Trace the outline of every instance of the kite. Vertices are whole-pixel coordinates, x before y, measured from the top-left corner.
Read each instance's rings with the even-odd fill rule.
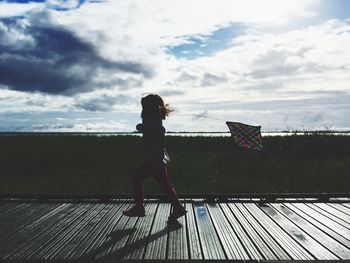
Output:
[[[228,126],[235,143],[241,147],[259,151],[263,150],[262,138],[261,133],[261,126],[254,126],[236,122],[231,122],[227,121],[226,123]]]

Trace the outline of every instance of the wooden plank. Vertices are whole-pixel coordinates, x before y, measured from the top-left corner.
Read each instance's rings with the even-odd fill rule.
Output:
[[[62,248],[67,243],[84,228],[85,224],[84,225],[85,220],[91,221],[100,215],[98,214],[103,214],[105,210],[110,211],[113,206],[112,204],[93,204],[93,206],[89,208],[89,210],[73,224],[66,228],[64,232],[51,244],[46,249],[46,251],[41,251],[41,255],[37,255],[38,257],[46,259],[53,259],[55,256]],[[105,215],[101,221],[97,224],[102,228],[104,225],[104,220],[106,216]],[[89,239],[93,242],[95,242],[99,239],[96,236]],[[93,210],[98,210],[98,213],[94,213]]]
[[[94,253],[94,259],[103,260],[105,256],[106,257],[112,255],[111,251],[113,246],[119,241],[119,239],[123,237],[123,235],[119,235],[119,230],[122,230],[121,225],[125,225],[125,223],[128,219],[127,217],[123,216],[122,211],[126,210],[130,205],[129,203],[119,203],[120,207],[118,209],[115,213],[108,225],[108,226],[103,233],[103,238],[99,238],[99,242],[97,246],[98,246]]]
[[[73,250],[68,254],[69,258],[77,258],[86,257],[87,259],[92,258],[93,258],[93,254],[88,254],[88,251],[92,243],[98,234],[100,230],[100,224],[104,224],[105,222],[104,218],[109,211],[112,205],[113,204],[107,204],[109,205],[104,204],[102,209],[100,211],[89,223],[89,227],[85,229],[84,228],[84,233],[88,232],[87,233],[81,241],[82,242],[78,243],[74,250]]]
[[[41,205],[35,204],[31,205],[29,204],[25,204],[25,206],[18,205],[18,206],[12,208],[12,209],[4,211],[1,211],[0,216],[1,223],[2,222],[6,222],[6,228],[11,228],[12,226],[16,226],[19,224],[16,222],[23,220],[24,220],[25,217],[27,222],[29,217],[30,218],[32,214],[40,210],[46,206],[42,204]],[[3,227],[2,227],[1,226],[0,232],[1,230],[1,234],[7,229]]]
[[[121,254],[131,234],[136,230],[135,226],[139,218],[135,217],[130,217],[122,216],[113,229],[109,236],[109,243],[106,244],[107,249],[95,256],[96,259],[109,261],[118,260],[121,258]],[[130,206],[132,205],[129,201],[126,205]]]
[[[203,251],[204,259],[226,259],[225,253],[221,245],[220,240],[217,234],[207,209],[206,205],[203,203],[194,203],[194,210],[201,244]]]
[[[342,226],[334,222],[328,218],[320,214],[303,204],[285,204],[289,209],[298,214],[306,220],[329,235],[333,238],[347,247],[350,248],[350,231]]]
[[[211,217],[214,225],[217,231],[222,244],[228,258],[229,259],[233,259],[248,260],[249,257],[239,239],[239,238],[231,226],[225,215],[218,204],[208,204],[207,207]]]
[[[80,211],[80,213],[75,215],[70,221],[65,224],[64,228],[62,227],[58,228],[55,232],[55,237],[51,240],[49,240],[45,246],[40,248],[37,250],[32,252],[29,258],[38,259],[49,259],[59,252],[70,239],[72,239],[81,228],[81,225],[85,218],[89,218],[91,216],[91,212],[96,205],[94,204],[88,204],[89,206],[84,210]]]
[[[335,255],[341,259],[350,259],[350,250],[346,247],[341,244],[313,225],[302,217],[295,213],[284,205],[278,204],[274,204],[273,207],[281,213],[283,214],[295,223],[300,228],[307,233]]]
[[[298,225],[293,223],[291,219],[278,212],[278,210],[274,209],[273,204],[270,204],[269,207],[262,207],[263,211],[265,212],[279,224],[286,231],[298,242],[308,250],[316,259],[321,260],[335,260],[339,258],[332,253],[318,242],[311,236],[306,232],[301,229]]]
[[[238,237],[250,258],[254,260],[261,260],[265,258],[263,256],[248,235],[239,221],[233,213],[231,209],[230,208],[230,204],[220,204],[221,207],[224,213]]]
[[[6,222],[3,224],[1,224],[0,229],[0,244],[2,244],[2,242],[8,242],[7,239],[10,236],[19,231],[19,229],[26,227],[27,225],[53,210],[59,206],[58,204],[50,204],[40,205],[36,204],[36,206],[30,208],[30,211],[20,211],[20,214],[14,214],[7,219],[0,222]],[[29,208],[21,208],[21,210],[24,209],[24,210]]]
[[[326,211],[318,206],[317,206],[314,204],[304,204],[315,210],[319,213],[329,218],[333,221],[336,222],[341,225],[348,229],[350,229],[350,223],[348,222],[346,222],[332,213],[328,211]]]
[[[322,240],[326,240],[332,242],[331,240],[326,237],[310,224],[291,211],[286,207],[282,204],[271,204],[272,209],[273,208],[291,222],[293,227],[289,226],[290,228],[294,228],[294,232],[291,232],[294,238],[299,238],[297,239],[302,240],[304,245],[307,245],[307,249],[318,259],[333,260],[340,258],[325,247],[319,242],[314,237],[318,237]],[[286,227],[286,225],[283,226]]]
[[[167,250],[167,237],[168,231],[167,220],[170,213],[171,205],[168,203],[160,203],[158,206],[149,236],[148,237],[148,242],[145,253],[145,259],[166,259],[167,253],[166,248]]]
[[[8,221],[9,218],[15,218],[24,213],[22,212],[32,204],[27,203],[10,203],[8,204],[4,204],[4,205],[1,209],[0,218],[1,222]]]
[[[93,255],[94,259],[98,259],[96,257],[102,253],[106,252],[114,245],[114,241],[111,239],[111,235],[114,234],[114,230],[116,229],[116,226],[122,218],[125,218],[122,213],[129,205],[130,204],[118,204],[118,207],[114,205],[114,209],[112,209],[109,213],[111,216],[108,215],[109,219],[107,223],[106,221],[105,227],[101,230],[99,235],[96,239],[96,241],[92,246],[94,252]]]
[[[51,257],[55,259],[67,259],[70,254],[71,253],[76,249],[82,241],[86,239],[91,230],[95,225],[97,223],[96,219],[105,207],[106,206],[99,204],[97,204],[92,207],[89,210],[82,219],[78,226],[76,228],[74,232],[70,235],[70,239],[65,241],[67,242],[66,243],[62,245],[61,249],[55,253],[54,254],[50,254]]]
[[[87,211],[91,205],[89,204],[84,204],[82,205],[73,205],[68,208],[64,213],[59,214],[53,218],[49,221],[35,227],[34,231],[34,235],[28,236],[25,243],[20,246],[22,247],[17,247],[15,251],[12,253],[11,258],[16,259],[34,258],[38,259],[41,258],[41,252],[46,250],[48,246],[58,238],[63,231],[73,223]]]
[[[314,259],[310,253],[306,250],[289,235],[274,221],[268,216],[255,204],[243,204],[255,218],[262,224],[263,224],[267,231],[277,240],[290,256],[294,260],[307,260]]]
[[[91,241],[86,247],[83,255],[84,259],[87,258],[91,258],[91,259],[95,258],[104,247],[107,243],[105,245],[103,244],[112,230],[114,226],[122,215],[121,209],[125,207],[119,204],[115,204],[108,207],[107,213],[103,217],[98,223],[92,232],[94,232],[94,235],[89,237]]]
[[[314,204],[319,207],[325,211],[332,214],[333,215],[337,217],[350,225],[350,215],[348,215],[339,210],[334,208],[327,204],[323,203],[316,203],[318,204]]]
[[[247,233],[252,240],[255,245],[260,251],[264,258],[264,259],[273,260],[277,260],[278,258],[274,253],[274,252],[265,242],[259,235],[251,224],[238,208],[237,204],[229,204],[229,206],[234,215],[236,216],[243,228]]]
[[[331,203],[326,203],[330,206],[345,214],[346,216],[350,216],[350,208],[347,207],[342,205],[343,204]]]
[[[143,257],[145,247],[147,243],[148,236],[150,231],[155,214],[156,209],[158,205],[157,203],[147,203],[145,206],[146,212],[146,216],[139,218],[135,226],[136,230],[131,233],[123,250],[122,255],[122,259],[142,259]]]
[[[289,255],[280,245],[270,234],[264,227],[263,225],[259,223],[259,219],[257,219],[251,215],[252,214],[248,211],[247,207],[242,204],[236,204],[236,206],[250,225],[260,237],[263,242],[273,251],[274,255],[280,260],[290,260],[291,258]]]
[[[167,258],[170,259],[178,259],[176,260],[185,259],[189,259],[188,243],[187,232],[187,215],[178,219],[178,224],[170,224],[169,226],[168,237],[168,251]],[[185,208],[188,210],[188,205],[184,203]]]
[[[187,216],[186,227],[187,228],[189,251],[188,249],[189,258],[192,259],[198,260],[199,259],[203,259],[203,255],[200,243],[199,235],[195,216],[194,212],[194,208],[192,203],[187,203],[186,206],[188,212],[187,213],[186,218]]]
[[[63,204],[46,214],[41,217],[31,222],[23,227],[18,228],[16,232],[14,232],[9,236],[2,242],[0,244],[1,249],[0,254],[0,258],[5,258],[6,256],[10,257],[11,254],[16,252],[16,250],[21,250],[21,248],[26,246],[27,242],[28,243],[43,230],[43,226],[49,225],[53,221],[58,221],[67,214],[71,206],[70,204]]]

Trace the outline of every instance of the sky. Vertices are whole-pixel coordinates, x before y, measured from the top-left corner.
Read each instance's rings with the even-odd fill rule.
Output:
[[[163,123],[168,131],[228,131],[225,121],[233,121],[262,126],[263,131],[328,129],[350,130],[350,1],[346,0],[170,0],[65,0],[49,0],[45,1],[0,1],[0,132],[133,132],[140,118],[142,96],[149,93],[159,94],[175,110]],[[195,115],[204,115],[212,118],[202,118]]]

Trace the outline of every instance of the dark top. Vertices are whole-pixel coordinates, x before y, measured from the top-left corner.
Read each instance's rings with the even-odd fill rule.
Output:
[[[163,163],[167,163],[167,156],[165,153],[165,129],[162,125],[162,120],[155,118],[143,118],[142,125],[141,123],[136,126],[137,130],[143,133],[142,139],[143,141],[144,161],[149,162]]]

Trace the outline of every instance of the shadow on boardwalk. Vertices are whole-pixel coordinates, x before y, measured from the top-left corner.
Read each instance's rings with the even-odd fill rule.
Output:
[[[126,244],[128,238],[132,233],[136,231],[136,228],[132,228],[120,230],[113,231],[107,235],[108,240],[97,248],[78,258],[78,261],[100,261],[105,262],[114,261],[118,260],[122,258],[126,258],[134,252],[138,250],[143,249],[145,245],[158,239],[166,235],[171,232],[179,229],[183,227],[181,223],[177,222],[165,225],[165,227],[159,231],[144,237],[135,241],[136,242]],[[145,251],[144,249],[140,256],[143,258]]]

